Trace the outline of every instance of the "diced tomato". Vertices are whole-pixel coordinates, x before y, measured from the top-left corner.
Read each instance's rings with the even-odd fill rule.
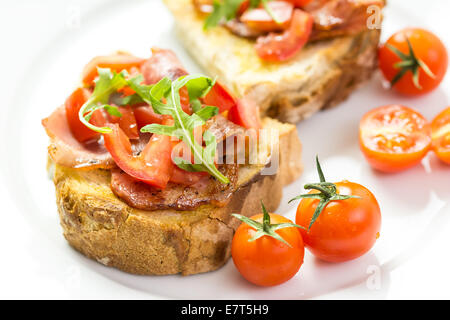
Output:
[[[237,101],[228,90],[227,88],[218,82],[216,82],[212,89],[208,93],[202,100],[203,103],[207,105],[215,106],[219,108],[219,114],[226,111],[237,105]]]
[[[120,88],[116,91],[120,93],[121,93],[125,96],[130,96],[136,93],[134,90],[127,86]],[[136,67],[131,67],[129,70],[129,78],[131,78],[139,74],[140,73],[140,69]]]
[[[258,54],[260,58],[266,61],[278,62],[287,60],[291,58],[300,51],[307,42],[311,33],[313,25],[313,19],[311,15],[299,9],[295,9],[293,14],[291,23],[289,28],[280,34],[276,33],[271,33],[266,36],[262,36],[257,39],[256,48]]]
[[[170,141],[171,137],[157,134],[153,134],[148,143],[139,156],[134,156],[131,151],[131,145],[127,136],[117,124],[110,124],[112,132],[104,135],[105,146],[118,166],[129,175],[143,182],[161,189],[165,188],[172,174],[174,166],[171,157],[172,145]]]
[[[265,8],[255,8],[247,11],[241,16],[240,20],[246,24],[252,29],[265,32],[285,30],[289,27],[291,20],[293,9],[293,4],[283,1],[273,1],[268,3],[268,5],[271,9],[279,21],[275,22],[271,16]]]
[[[79,119],[79,111],[82,106],[88,99],[90,95],[89,91],[82,88],[78,88],[69,96],[65,102],[65,107],[67,120],[71,131],[74,137],[80,142],[84,142],[89,140],[98,139],[100,136],[100,134],[90,129],[83,124]],[[102,124],[103,120],[103,117],[100,110],[96,110],[93,114],[90,120],[90,122],[96,125]]]
[[[259,111],[259,107],[251,100],[243,98],[237,101],[237,105],[230,109],[228,115],[228,119],[233,122],[245,128],[250,129],[260,129],[261,127]]]
[[[237,15],[240,16],[246,11],[247,11],[250,6],[250,1],[248,0],[246,0],[242,2],[237,12]]]
[[[139,130],[146,125],[150,124],[155,123],[161,124],[163,120],[163,116],[159,114],[155,113],[152,107],[147,105],[148,106],[143,106],[135,107],[134,110],[134,114]]]
[[[82,75],[82,80],[84,84],[90,85],[98,75],[97,67],[104,68],[109,68],[115,72],[119,72],[123,70],[129,70],[134,67],[139,67],[146,59],[139,58],[132,55],[126,54],[115,54],[107,56],[99,56],[92,59],[84,68]]]
[[[295,7],[298,7],[303,8],[307,6],[308,4],[312,2],[312,0],[284,0],[284,1],[292,3]]]
[[[137,123],[135,116],[131,107],[118,107],[119,111],[122,115],[121,117],[111,116],[113,115],[108,115],[110,122],[119,124],[120,127],[127,136],[131,139],[139,139],[139,135]]]
[[[186,87],[182,87],[179,91],[180,97],[180,103],[183,110],[185,112],[189,114],[192,114],[192,111],[190,106],[190,102],[189,95],[188,91]]]

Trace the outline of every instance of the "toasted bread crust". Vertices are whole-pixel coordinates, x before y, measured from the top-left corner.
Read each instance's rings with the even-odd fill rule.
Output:
[[[285,122],[296,123],[321,109],[333,106],[345,99],[360,84],[369,79],[377,65],[376,53],[381,30],[368,30],[357,35],[342,37],[310,43],[293,59],[279,63],[267,63],[258,58],[253,41],[236,36],[223,27],[215,27],[204,32],[203,26],[205,17],[198,14],[192,4],[192,0],[163,0],[174,16],[176,30],[181,40],[194,59],[211,75],[216,76],[239,97],[247,96],[259,105],[263,115],[273,117]]]
[[[70,245],[85,255],[105,265],[115,267],[130,273],[149,275],[183,274],[187,275],[215,270],[223,265],[230,256],[230,246],[234,231],[240,222],[229,214],[235,212],[248,216],[261,212],[260,203],[262,199],[269,210],[276,210],[281,199],[283,185],[298,177],[302,170],[301,159],[301,147],[295,126],[279,123],[271,119],[264,119],[263,123],[265,127],[277,127],[280,131],[280,161],[277,175],[261,175],[261,167],[244,167],[239,174],[239,187],[226,207],[221,208],[210,205],[204,205],[194,211],[177,211],[173,210],[143,211],[132,208],[116,197],[110,189],[110,172],[105,170],[76,170],[55,165],[54,179],[58,210],[65,237]]]

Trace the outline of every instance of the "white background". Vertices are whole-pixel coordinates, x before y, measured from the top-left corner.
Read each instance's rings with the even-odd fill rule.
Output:
[[[83,56],[83,62],[96,54],[104,54],[106,50],[139,48],[135,43],[148,42],[139,31],[139,37],[135,37],[130,26],[139,26],[139,21],[116,19],[115,28],[130,28],[130,36],[117,39],[108,47],[92,43],[91,48],[79,48],[76,41],[78,32],[86,32],[86,28],[93,27],[92,19],[106,19],[101,11],[91,11],[97,7],[118,6],[119,1],[74,0],[70,1],[12,1],[0,0],[0,65],[1,129],[0,143],[2,171],[0,186],[1,219],[0,224],[0,298],[156,298],[157,294],[151,294],[151,290],[128,285],[131,281],[127,274],[112,271],[115,276],[105,276],[98,264],[89,262],[69,248],[63,239],[56,217],[56,212],[48,212],[50,224],[42,225],[29,218],[32,212],[24,212],[22,203],[39,204],[39,199],[22,196],[9,184],[3,183],[14,174],[11,160],[18,156],[11,147],[11,141],[30,138],[29,152],[19,154],[31,162],[42,157],[44,145],[34,145],[33,136],[44,134],[39,127],[27,126],[20,119],[9,117],[20,104],[21,99],[30,92],[29,83],[35,83],[37,87],[45,88],[50,104],[42,117],[66,96],[78,75],[79,65],[59,69],[60,78],[55,81],[64,83],[64,90],[52,90],[44,73],[41,78],[38,57],[54,56],[54,52],[43,52],[44,48],[54,48],[59,50],[58,45],[48,46],[58,36],[61,41],[61,46]],[[393,247],[402,242],[409,243],[400,255],[388,261],[388,268],[381,273],[381,288],[373,288],[366,280],[329,293],[324,292],[311,298],[385,298],[389,299],[410,298],[449,298],[450,276],[450,225],[444,220],[427,221],[435,224],[431,232],[421,234],[420,225],[415,227],[416,235],[408,231],[409,215],[421,201],[422,194],[414,189],[426,182],[413,176],[417,171],[413,171],[391,178],[388,185],[402,189],[402,199],[408,199],[407,194],[411,192],[410,204],[399,205],[397,215],[404,218],[404,226],[400,218],[385,228],[386,233],[397,234],[390,243],[385,242],[376,247],[376,257],[384,248]],[[403,26],[422,26],[437,33],[450,49],[449,18],[450,2],[445,0],[413,1],[389,0],[390,6],[386,11],[386,33],[392,32]],[[332,110],[328,117],[345,120],[347,116],[341,113],[364,102],[366,110],[391,101],[417,107],[429,119],[445,106],[450,104],[450,80],[448,75],[438,91],[427,97],[416,99],[406,99],[381,92],[378,74],[371,83],[363,88],[339,109],[343,112]],[[358,162],[362,157],[353,151],[341,153],[347,162],[339,162],[340,150],[329,150],[330,158],[327,166],[332,168],[348,162],[349,153]],[[54,198],[50,183],[41,184],[38,177],[36,183],[30,182],[37,191],[32,195],[46,201]],[[450,198],[450,170],[440,166],[439,181],[444,200]],[[299,126],[300,135],[306,136],[316,120],[327,117],[325,112]],[[167,34],[161,34],[161,42],[179,51],[184,49],[171,38],[166,40]],[[314,175],[312,162],[305,158],[305,176],[311,179]],[[338,267],[340,271],[325,271],[323,279],[331,279],[346,269],[345,265]],[[152,0],[143,1],[122,1],[122,6],[139,6]],[[315,153],[314,146],[305,142],[305,156],[311,156]],[[155,17],[149,11],[147,19],[171,19],[168,14]],[[442,209],[443,204],[427,199],[428,206]],[[19,137],[16,131],[6,132],[12,123],[22,130]],[[215,273],[210,273],[197,279],[215,279]],[[291,187],[286,190],[287,195],[294,195],[299,192]],[[83,26],[84,18],[89,15],[91,25]],[[223,272],[234,272],[230,262]],[[383,190],[383,196],[390,192],[395,194],[399,190]],[[33,70],[32,79],[27,78],[27,70]],[[193,69],[192,61],[188,61],[187,66],[189,70]],[[434,166],[436,163],[434,157],[427,160]],[[403,20],[394,22],[396,16],[401,16]],[[159,31],[154,29],[145,31],[153,34]],[[23,87],[23,78],[28,80],[28,85]],[[30,177],[26,167],[22,173]],[[338,172],[330,175],[342,178]],[[384,33],[382,38],[387,39],[388,34]],[[281,212],[288,210],[282,205]],[[322,276],[317,274],[317,282]],[[143,56],[147,53],[136,52]],[[269,298],[278,296],[264,295]]]

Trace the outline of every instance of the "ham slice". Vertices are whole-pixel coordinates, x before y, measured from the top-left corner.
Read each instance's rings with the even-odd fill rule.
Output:
[[[314,29],[309,41],[312,41],[326,39],[340,36],[357,34],[367,29],[367,21],[371,13],[366,12],[368,8],[373,5],[377,6],[381,9],[384,5],[384,0],[336,0],[324,1],[321,0],[314,2],[306,9],[314,17]]]
[[[49,155],[55,163],[63,166],[75,168],[111,168],[115,166],[113,159],[100,140],[98,140],[82,143],[75,139],[70,130],[67,120],[65,108],[61,106],[54,111],[49,117],[42,120],[42,123],[45,128],[47,133],[51,140],[51,144],[48,148]]]
[[[50,156],[55,163],[63,166],[75,168],[100,169],[107,169],[116,167],[115,163],[107,149],[105,147],[102,140],[94,140],[82,143],[75,139],[70,130],[67,120],[65,108],[61,106],[54,111],[50,116],[42,120],[42,124],[51,140],[48,150]],[[144,148],[148,142],[151,134],[147,133],[140,133],[139,140],[132,140],[132,149],[135,154],[139,154]]]
[[[141,73],[143,74],[146,84],[152,84],[156,83],[162,79],[162,78],[167,77],[172,80],[176,80],[178,77],[189,74],[185,70],[173,51],[165,49],[152,48],[152,56],[143,63],[141,67]]]

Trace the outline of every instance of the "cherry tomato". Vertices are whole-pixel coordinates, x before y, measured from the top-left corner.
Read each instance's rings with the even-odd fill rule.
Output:
[[[250,129],[255,129],[257,130],[261,128],[260,117],[259,112],[259,108],[254,101],[244,98],[243,99],[237,100],[237,104],[229,110],[228,117],[229,120],[245,128]]]
[[[67,120],[71,131],[73,136],[80,142],[85,142],[89,140],[98,139],[100,136],[100,134],[90,129],[83,124],[79,119],[79,111],[82,106],[88,99],[90,95],[89,91],[82,88],[78,88],[69,96],[65,102],[65,107]],[[89,122],[97,126],[103,122],[103,117],[100,110],[96,110],[93,114]]]
[[[240,20],[246,24],[252,29],[261,31],[266,32],[283,30],[288,28],[291,20],[293,10],[293,6],[291,3],[283,1],[273,1],[268,3],[268,5],[278,20],[278,22],[274,21],[271,16],[265,8],[255,8],[247,11],[241,16]]]
[[[219,114],[226,111],[237,105],[237,101],[233,96],[228,90],[227,88],[218,82],[215,83],[215,84],[204,98],[202,98],[202,102],[207,105],[215,106],[219,108]]]
[[[366,114],[361,120],[359,134],[360,147],[362,152],[371,166],[376,169],[386,172],[396,172],[404,170],[418,164],[427,153],[431,145],[431,131],[430,126],[426,119],[419,113],[407,107],[399,105],[389,105],[374,109]]]
[[[243,277],[254,284],[262,286],[272,286],[280,284],[292,278],[298,271],[303,263],[304,253],[304,245],[299,231],[297,227],[287,227],[276,230],[276,234],[286,241],[289,245],[271,236],[265,235],[255,240],[250,241],[257,231],[255,228],[246,223],[242,223],[236,231],[232,241],[231,251],[234,264]],[[276,224],[283,223],[292,223],[290,220],[279,215],[270,213],[270,223]],[[263,223],[263,214],[259,214],[249,218],[260,223]]]
[[[388,39],[386,43],[382,45],[379,51],[379,65],[384,77],[392,83],[394,79],[402,70],[406,70],[403,75],[392,87],[399,92],[406,95],[419,95],[427,93],[436,88],[441,82],[445,75],[448,64],[448,55],[445,46],[437,36],[427,30],[416,28],[407,28],[396,33]],[[415,84],[413,75],[416,71],[419,74]],[[413,51],[412,56],[407,40],[409,40]],[[398,64],[403,61],[405,65],[401,68]],[[405,56],[400,57],[396,49]]]
[[[450,164],[450,106],[444,110],[433,120],[431,124],[432,134],[432,143],[433,149],[439,159],[448,164]]]
[[[354,259],[359,257],[371,249],[379,235],[381,223],[381,215],[379,206],[377,201],[372,193],[362,185],[346,181],[335,183],[338,194],[358,196],[361,198],[351,198],[343,200],[329,202],[315,221],[309,231],[300,229],[305,245],[316,257],[325,261],[334,262],[340,262]],[[319,199],[312,199],[306,198],[301,200],[298,206],[296,216],[296,223],[301,226],[308,228],[315,210],[319,202]],[[309,193],[318,193],[315,189]]]
[[[84,84],[90,85],[97,76],[98,74],[97,67],[104,68],[110,68],[112,71],[119,72],[123,70],[129,70],[134,67],[138,67],[146,60],[127,54],[114,54],[107,56],[99,56],[92,59],[85,67],[82,74],[82,80]]]
[[[291,58],[300,51],[307,42],[311,33],[313,25],[313,19],[311,15],[299,9],[295,9],[292,18],[289,29],[285,30],[282,34],[271,33],[266,36],[262,36],[258,38],[255,47],[260,58],[266,61],[278,62],[287,60]]]

